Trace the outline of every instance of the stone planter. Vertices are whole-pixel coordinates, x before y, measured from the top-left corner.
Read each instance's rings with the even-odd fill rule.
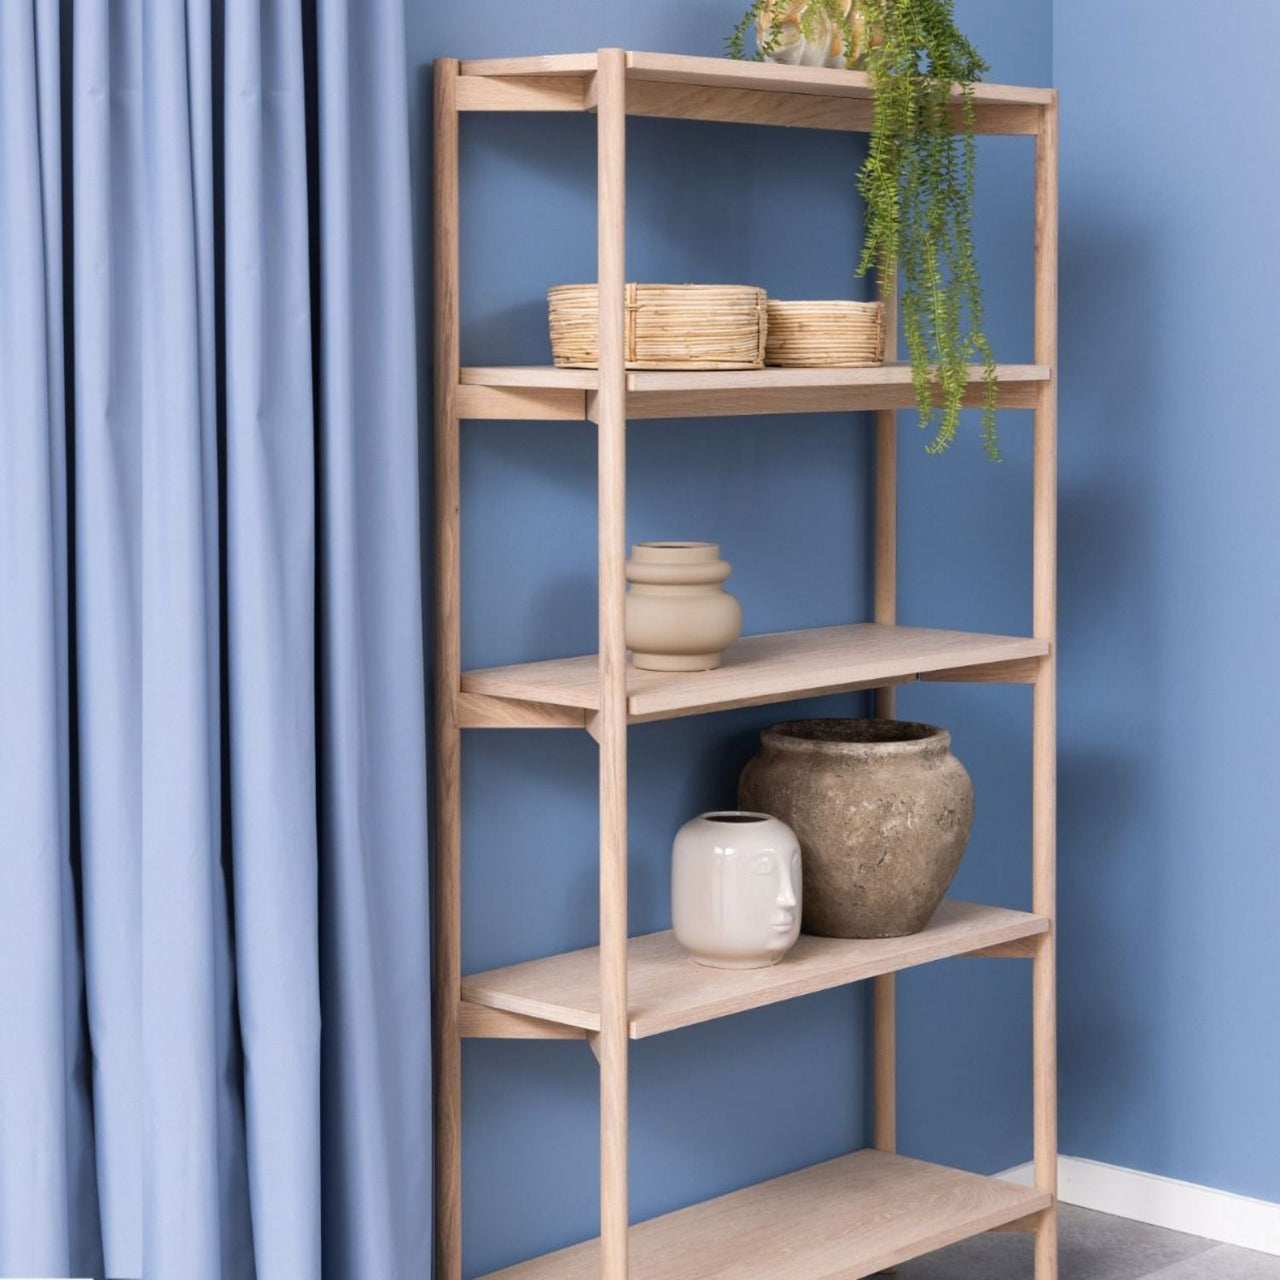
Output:
[[[954,878],[968,840],[973,818],[973,788],[966,770],[950,751],[950,735],[945,730],[920,723],[879,720],[812,720],[779,724],[762,733],[762,751],[747,764],[738,786],[741,807],[775,815],[796,833],[803,855],[803,932],[845,938],[895,937],[917,932],[926,926]]]

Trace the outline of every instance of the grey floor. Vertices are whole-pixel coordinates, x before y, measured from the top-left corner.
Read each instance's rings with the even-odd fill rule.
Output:
[[[1060,1280],[1280,1280],[1280,1257],[1262,1254],[1065,1205],[1060,1212]],[[1028,1280],[1033,1274],[1032,1238],[1026,1234],[990,1233],[902,1265],[897,1272],[898,1280]]]

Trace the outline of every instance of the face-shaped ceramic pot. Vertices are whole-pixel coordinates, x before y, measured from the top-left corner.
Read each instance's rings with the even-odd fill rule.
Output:
[[[784,823],[765,814],[731,811],[707,813],[685,824],[677,834],[673,848],[672,903],[673,929],[678,940],[697,963],[719,968],[758,968],[776,964],[799,937],[799,905],[802,889],[800,847],[795,835]]]

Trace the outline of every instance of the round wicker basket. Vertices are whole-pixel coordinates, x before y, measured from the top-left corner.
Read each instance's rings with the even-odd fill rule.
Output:
[[[766,363],[772,366],[795,367],[851,367],[880,365],[884,360],[884,311],[882,303],[838,300],[822,301],[781,301],[770,299],[767,306],[768,320]]]
[[[756,287],[733,285],[699,285],[627,284],[625,296],[625,365],[632,369],[757,369],[764,365],[767,321],[765,291]],[[551,344],[556,367],[596,368],[598,364],[598,292],[596,284],[557,286],[548,291]]]

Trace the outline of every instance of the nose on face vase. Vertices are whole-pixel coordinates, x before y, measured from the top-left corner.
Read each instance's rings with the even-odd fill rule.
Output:
[[[685,824],[677,834],[673,849],[672,886],[672,918],[675,937],[697,963],[720,968],[765,968],[778,962],[794,944],[799,935],[802,892],[800,847],[787,824],[762,813],[728,811],[704,814]]]

